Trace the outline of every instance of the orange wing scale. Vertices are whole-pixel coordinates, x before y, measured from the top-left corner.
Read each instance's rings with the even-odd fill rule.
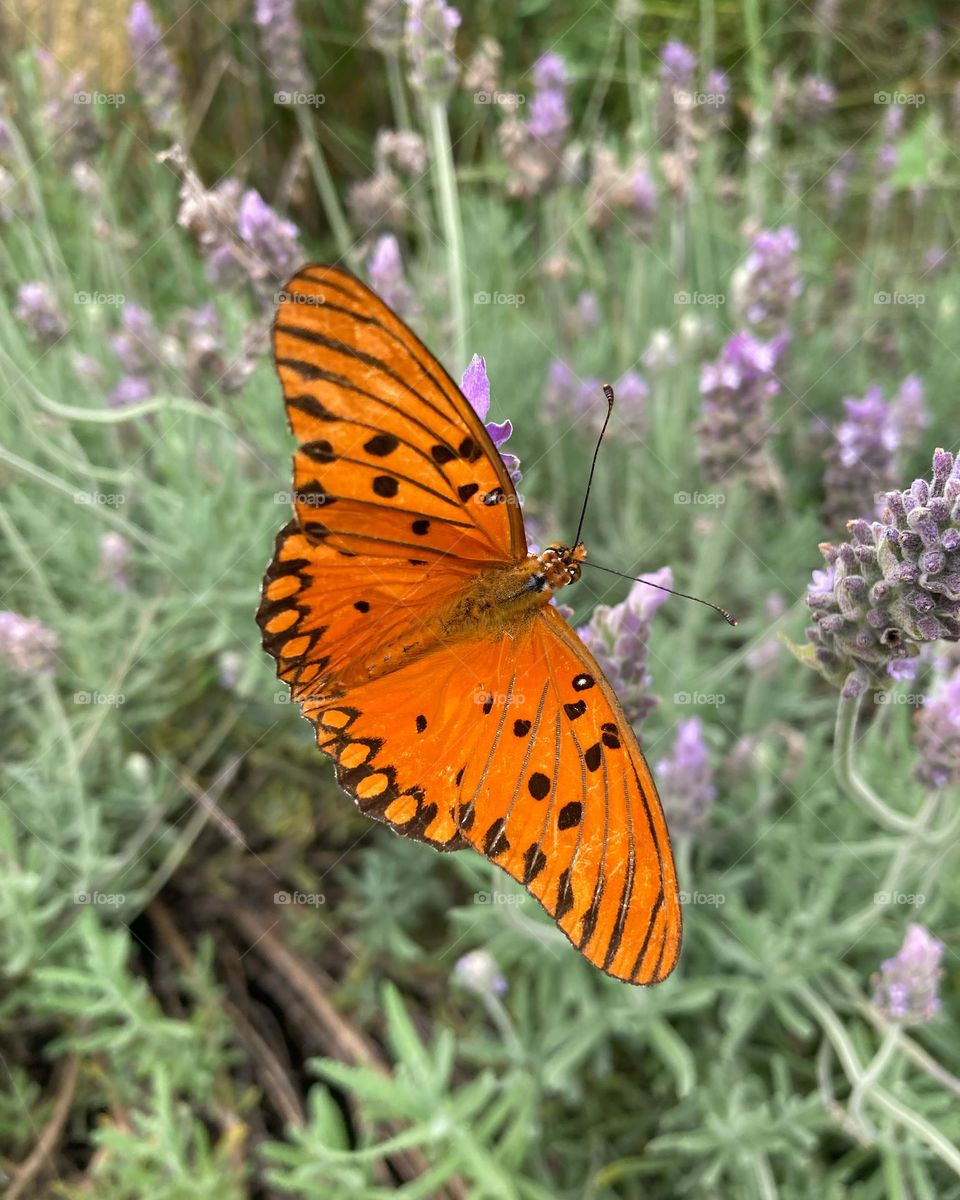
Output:
[[[318,746],[335,761],[338,781],[366,814],[443,851],[473,847],[527,888],[589,962],[631,984],[659,982],[673,969],[680,949],[681,919],[670,843],[656,790],[629,723],[595,661],[556,609],[548,605],[507,616],[465,616],[451,628],[450,614],[458,604],[475,603],[483,573],[517,569],[527,554],[517,497],[499,455],[466,399],[436,360],[395,315],[360,282],[336,268],[309,267],[287,285],[274,328],[277,365],[298,450],[294,458],[294,519],[278,536],[258,615],[266,647],[316,731]]]

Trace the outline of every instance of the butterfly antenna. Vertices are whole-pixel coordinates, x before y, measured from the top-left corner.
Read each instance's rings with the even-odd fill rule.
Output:
[[[614,391],[611,385],[603,384],[602,389],[607,402],[607,412],[598,438],[591,465],[584,498],[576,533],[573,543],[574,547],[579,545],[583,525],[598,456],[599,450],[613,410],[614,400]]]
[[[719,613],[729,625],[734,626],[738,625],[738,620],[727,610],[718,605],[698,597],[663,586],[641,577],[632,577],[616,570],[586,560],[582,565],[591,567],[622,578],[642,583],[657,589],[679,597],[688,599],[706,606]]]

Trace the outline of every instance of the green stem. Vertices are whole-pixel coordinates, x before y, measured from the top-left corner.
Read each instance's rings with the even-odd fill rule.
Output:
[[[918,821],[906,817],[889,808],[858,773],[855,766],[855,735],[857,720],[862,702],[862,694],[853,700],[840,696],[837,713],[834,743],[834,769],[839,783],[853,800],[889,830],[904,833],[917,833]]]
[[[457,371],[463,370],[467,364],[465,266],[464,239],[458,200],[456,178],[446,110],[441,102],[432,100],[426,105],[432,154],[432,166],[445,247],[454,327],[454,357]]]
[[[387,72],[387,79],[394,115],[395,124],[398,130],[408,130],[413,128],[410,110],[407,100],[399,58],[397,52],[386,52],[385,57]]]
[[[960,1151],[920,1115],[884,1091],[874,1083],[870,1089],[869,1096],[873,1103],[882,1109],[897,1123],[907,1129],[922,1141],[956,1174],[960,1177]],[[813,1013],[836,1050],[844,1071],[852,1085],[856,1087],[864,1073],[853,1045],[834,1011],[808,985],[799,985],[796,992]]]
[[[875,1132],[864,1111],[864,1105],[872,1089],[882,1076],[892,1057],[898,1051],[902,1027],[892,1024],[886,1030],[876,1055],[859,1078],[852,1090],[849,1102],[850,1113],[856,1122],[869,1132],[871,1137],[876,1137]]]
[[[306,149],[313,179],[341,258],[349,263],[354,261],[355,257],[351,234],[337,195],[335,187],[313,124],[304,105],[295,105],[294,111],[300,133]]]

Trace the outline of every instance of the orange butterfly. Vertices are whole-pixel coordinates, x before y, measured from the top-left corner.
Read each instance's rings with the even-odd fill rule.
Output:
[[[274,324],[274,351],[289,422],[299,446],[294,456],[294,518],[278,535],[258,614],[264,645],[316,732],[319,748],[335,761],[338,781],[366,814],[440,850],[474,848],[526,887],[586,958],[611,976],[635,984],[659,983],[676,965],[681,939],[681,914],[668,832],[653,780],[629,723],[595,660],[550,600],[556,590],[579,579],[585,548],[554,545],[530,555],[514,486],[479,417],[448,374],[410,329],[365,285],[337,267],[309,266],[284,288]]]

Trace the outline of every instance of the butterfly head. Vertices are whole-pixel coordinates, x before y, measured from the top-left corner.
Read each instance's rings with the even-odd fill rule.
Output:
[[[582,543],[569,547],[556,543],[548,546],[538,557],[539,565],[547,585],[554,590],[578,581],[581,575],[581,563],[587,558],[587,551]]]

